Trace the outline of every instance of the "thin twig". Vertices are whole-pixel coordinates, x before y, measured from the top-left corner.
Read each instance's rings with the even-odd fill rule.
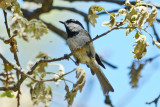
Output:
[[[64,39],[68,38],[67,37],[66,33],[60,29],[51,24],[46,22],[42,20],[41,20],[46,26],[47,24],[47,28],[59,35],[61,36],[59,37],[62,37]]]
[[[31,79],[32,78],[28,75],[32,75],[37,66],[38,66],[42,63],[46,63],[47,61],[47,63],[57,61],[68,59],[71,57],[69,56],[72,56],[75,52],[80,50],[81,49],[85,46],[102,37],[114,30],[120,28],[118,27],[123,25],[123,23],[119,23],[119,25],[118,25],[115,27],[114,27],[106,32],[98,36],[98,35],[90,41],[85,44],[85,45],[80,48],[79,48],[76,50],[67,55],[62,56],[64,57],[49,59],[41,59],[35,63],[27,73],[26,75],[24,72],[24,70],[19,67],[16,66],[11,63],[0,53],[0,58],[13,68],[15,70],[19,72],[22,76],[19,81],[19,83],[14,85],[14,86],[9,87],[8,89],[15,91],[17,91],[18,87],[22,82],[23,84],[23,82],[27,77]],[[6,88],[2,87],[0,87],[0,90],[6,90]]]
[[[51,9],[60,10],[65,10],[69,11],[82,15],[83,17],[87,17],[88,15],[85,13],[81,11],[74,8],[69,7],[57,6],[52,6]]]
[[[9,38],[11,37],[10,30],[8,26],[7,17],[7,11],[6,13],[4,9],[3,11],[5,20],[5,24],[6,28]]]
[[[152,28],[157,41],[160,42],[160,39],[157,32],[155,28],[155,25],[153,24]]]
[[[17,41],[15,40],[13,41],[12,39],[14,38],[12,38],[10,43],[12,51],[14,55],[14,59],[15,59],[17,65],[20,67],[20,65],[17,53],[17,47],[15,42]],[[5,24],[9,38],[11,38],[10,30],[8,26],[7,17],[7,11],[6,13],[4,9],[3,11],[5,19]],[[20,85],[17,86],[19,86],[18,88],[17,99],[17,104],[18,102],[17,107],[19,107],[20,103],[20,96],[21,92],[20,91]],[[19,84],[19,73],[17,70],[16,72],[18,83]]]
[[[125,3],[125,1],[115,0],[66,0],[64,1],[74,2],[78,1],[79,2],[103,2],[101,1],[106,2],[113,3],[121,5],[124,5]],[[131,4],[135,4],[137,2],[130,2]]]
[[[9,84],[8,80],[9,82],[8,72],[7,63],[4,61],[3,60],[4,66],[4,70],[7,75],[6,76],[6,80],[5,85],[7,89],[9,85]]]
[[[88,15],[85,13],[74,8],[59,6],[54,6],[50,5],[45,7],[47,7],[47,10],[43,11],[42,12],[43,8],[44,7],[35,10],[31,12],[24,9],[22,9],[23,14],[24,12],[24,17],[30,20],[35,18],[38,19],[39,19],[39,16],[43,13],[50,12],[48,11],[55,10],[59,10],[70,11],[78,14],[84,17],[85,22],[86,20],[87,26],[88,31],[89,29],[89,25],[88,27],[89,22],[88,19]],[[66,39],[66,37],[67,37],[65,32],[51,24],[46,22],[47,21],[45,21],[41,19],[42,22],[46,24],[49,29],[56,33],[64,39]],[[45,6],[47,3],[44,3]]]
[[[160,99],[160,95],[152,101],[150,102],[146,102],[146,104],[150,104],[155,103],[155,106],[157,107],[158,101]]]
[[[8,39],[4,39],[3,37],[0,37],[1,40],[6,43],[11,43],[12,39],[16,36],[18,35],[14,35],[12,36]]]
[[[6,80],[1,78],[0,77],[0,81],[4,82],[5,84],[6,82]],[[8,81],[9,85],[10,84],[16,83],[13,81]]]

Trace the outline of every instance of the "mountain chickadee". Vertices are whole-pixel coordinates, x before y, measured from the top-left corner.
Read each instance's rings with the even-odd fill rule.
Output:
[[[96,53],[92,43],[88,44],[90,45],[87,45],[78,51],[76,51],[73,55],[76,61],[76,64],[82,63],[87,65],[91,70],[92,75],[93,74],[96,74],[97,76],[103,91],[104,96],[105,95],[109,93],[109,91],[115,92],[108,80],[105,76],[103,72],[101,70],[99,66],[100,64],[104,69],[105,67],[102,63],[100,58],[97,53]],[[64,21],[66,22],[60,21],[65,26],[68,37],[67,35],[67,44],[68,44],[71,51],[73,51],[77,49],[82,47],[84,45],[91,40],[91,38],[88,32],[87,32],[79,21],[72,19],[68,19],[70,20]]]

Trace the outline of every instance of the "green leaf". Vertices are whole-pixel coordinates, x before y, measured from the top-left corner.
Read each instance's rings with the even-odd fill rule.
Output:
[[[84,87],[86,80],[86,74],[84,69],[80,67],[80,68],[75,69],[77,70],[76,74],[76,78],[79,80],[75,83],[77,84],[74,84],[74,89],[76,90],[80,90],[81,93],[83,87]]]
[[[150,13],[148,19],[147,17],[146,22],[148,22],[151,27],[154,21],[155,23],[156,21],[156,20],[158,12],[157,8],[154,6],[152,8],[152,12]]]
[[[7,9],[7,6],[8,8],[11,4],[11,0],[1,0],[0,3],[0,8],[4,9],[3,10]]]
[[[110,28],[114,27],[116,24],[116,17],[120,15],[117,13],[111,13],[110,16]]]
[[[120,15],[117,13],[111,13],[110,16],[110,22],[104,22],[103,21],[102,26],[109,26],[109,28],[111,28],[115,26],[116,26],[117,22],[116,21],[116,17]]]
[[[129,1],[130,0],[126,0],[125,3],[126,6],[132,6]]]
[[[138,16],[137,15],[133,15],[131,18],[131,22],[134,23],[137,19]]]
[[[146,47],[149,45],[146,41],[146,37],[138,32],[137,32],[135,36],[136,43],[135,41],[136,45],[134,45],[134,49],[133,53],[135,54],[134,57],[135,58],[140,59],[145,55],[147,51]]]
[[[16,1],[18,0],[10,0],[12,1],[11,4],[12,5],[11,8],[12,13],[17,14],[20,16],[23,16],[23,14],[21,10],[21,8],[18,2]]]
[[[12,66],[11,66],[7,64],[7,71],[11,72],[13,70]],[[3,66],[5,65],[3,64],[2,64]],[[4,71],[5,71],[5,70],[4,69]]]
[[[144,25],[145,21],[145,18],[147,18],[149,14],[148,10],[149,9],[144,6],[140,6],[138,7],[139,11],[137,17],[137,27],[140,28]]]
[[[139,38],[141,34],[138,32],[135,34],[135,39],[138,39]]]
[[[121,9],[119,9],[118,13],[120,13],[122,15],[126,15],[127,14],[127,10],[123,8]]]
[[[65,99],[66,99],[68,103],[68,107],[72,105],[75,97],[76,97],[77,92],[79,89],[81,93],[83,87],[84,87],[86,80],[86,74],[84,69],[82,68],[77,68],[73,70],[77,70],[76,74],[76,78],[79,80],[76,82],[77,83],[73,85],[73,88],[70,92],[69,89],[68,85],[65,85],[65,89],[67,93],[66,92]]]
[[[12,20],[11,28],[13,31],[17,31],[17,35],[21,38],[23,38],[23,40],[28,41],[30,37],[31,38],[34,38],[38,40],[39,39],[45,34],[49,33],[48,32],[47,26],[42,22],[38,20],[34,19],[33,19],[29,21],[25,18],[17,13],[14,13],[11,22]]]
[[[88,18],[91,24],[95,27],[95,23],[97,23],[96,18],[98,18],[98,15],[94,12],[96,11],[101,12],[99,11],[106,10],[104,8],[98,5],[93,5],[89,8],[88,17]]]
[[[1,95],[1,97],[5,97],[12,98],[14,97],[14,94],[12,94],[12,91],[4,91]]]
[[[132,6],[130,10],[127,14],[125,18],[129,23],[132,22],[132,17],[133,15],[137,15],[136,7]]]
[[[49,63],[44,62],[46,63],[43,63],[39,64],[39,66],[35,69],[39,72],[42,73],[42,72],[46,72],[45,69],[46,66],[47,68],[48,64]],[[46,53],[40,52],[36,57],[36,59],[41,59],[41,58],[45,59],[49,59],[51,57]]]
[[[126,36],[128,36],[128,34],[132,32],[132,31],[136,28],[132,27],[132,24],[128,24],[127,27],[126,32]]]
[[[37,56],[36,55],[36,59],[44,58],[47,59],[52,58],[47,54],[49,53],[39,52]]]
[[[32,99],[34,105],[39,105],[39,103],[45,105],[45,107],[49,106],[52,100],[52,96],[53,98],[52,93],[51,87],[47,85],[44,83],[36,83],[34,87],[31,87],[30,91],[31,95],[31,99]]]

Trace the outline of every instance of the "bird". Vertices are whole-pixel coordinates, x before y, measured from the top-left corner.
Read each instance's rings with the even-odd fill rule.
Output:
[[[87,43],[92,39],[88,32],[84,29],[83,25],[77,20],[73,19],[69,19],[65,21],[58,21],[61,23],[65,26],[66,31],[67,35],[67,43],[72,53],[74,50],[73,57],[74,57],[76,61],[76,65],[79,65],[79,63],[85,64],[91,69],[91,73],[94,75],[95,73],[97,77],[101,86],[102,90],[104,95],[108,95],[109,92],[114,92],[114,90],[110,83],[102,71],[100,67],[101,65],[104,69],[105,67],[102,62],[99,56],[96,52],[95,50],[92,42],[86,45],[86,43]],[[80,50],[76,51],[75,50],[79,49]],[[83,46],[85,47],[82,47]]]

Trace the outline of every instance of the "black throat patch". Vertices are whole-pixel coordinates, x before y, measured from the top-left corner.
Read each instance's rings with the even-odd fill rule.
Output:
[[[78,33],[79,35],[79,31],[75,32],[71,31],[66,27],[66,31],[69,39],[70,38],[76,36]]]

